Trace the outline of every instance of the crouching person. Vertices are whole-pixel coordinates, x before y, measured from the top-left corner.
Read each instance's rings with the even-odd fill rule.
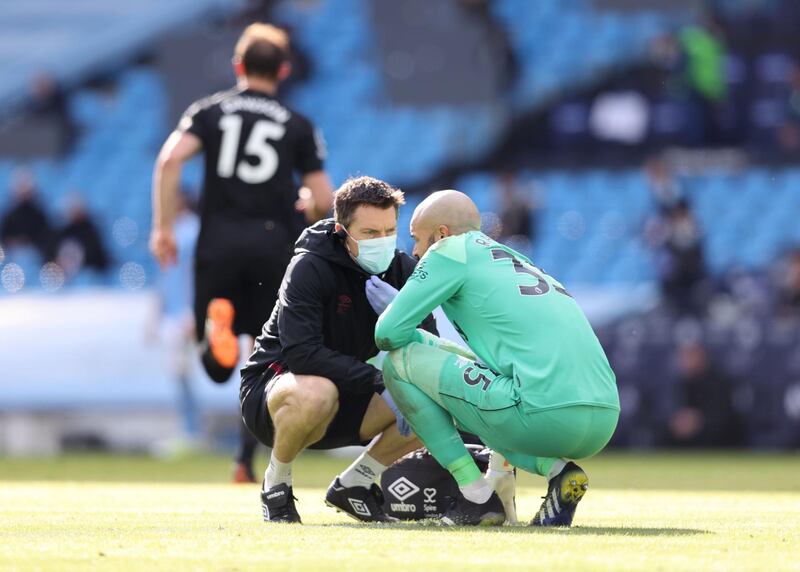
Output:
[[[335,195],[334,218],[321,221],[306,230],[296,243],[295,253],[282,282],[278,300],[255,345],[254,352],[243,369],[240,396],[243,419],[250,431],[272,450],[261,493],[264,520],[270,522],[300,522],[292,491],[292,463],[303,449],[327,449],[370,443],[354,463],[334,479],[326,494],[326,504],[364,522],[393,520],[382,509],[382,493],[375,481],[390,463],[420,446],[384,388],[381,370],[366,362],[379,353],[373,339],[377,316],[388,304],[383,291],[373,288],[374,276],[400,289],[415,268],[415,260],[395,248],[398,210],[404,201],[402,192],[375,178],[362,177],[346,181]],[[434,317],[427,315],[421,327],[435,334]]]

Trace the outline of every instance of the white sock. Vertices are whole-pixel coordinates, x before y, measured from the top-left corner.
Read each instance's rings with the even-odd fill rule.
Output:
[[[291,462],[285,463],[278,460],[273,452],[270,458],[270,462],[265,472],[265,482],[264,486],[265,490],[283,483],[289,486],[292,484],[292,476],[291,472],[292,464]]]
[[[513,466],[508,462],[502,454],[492,451],[490,457],[488,468],[489,471],[500,472],[509,472],[513,470]]]
[[[563,459],[557,459],[553,465],[547,476],[548,480],[552,479],[556,476],[563,470],[566,465],[567,461]]]
[[[464,497],[471,502],[478,504],[482,504],[488,501],[493,492],[492,488],[489,485],[484,478],[480,478],[473,482],[463,486],[459,486],[459,488]]]
[[[513,474],[511,470],[505,471],[507,470],[497,470],[489,469],[485,474],[485,479],[491,481],[497,479],[507,478],[508,475]]]
[[[369,488],[379,477],[387,467],[371,457],[367,451],[364,451],[352,464],[339,475],[339,479],[342,485],[346,487],[350,487],[359,486]]]

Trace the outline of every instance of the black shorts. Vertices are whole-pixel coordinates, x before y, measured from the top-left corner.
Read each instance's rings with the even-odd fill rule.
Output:
[[[235,310],[234,331],[237,335],[242,334],[257,337],[272,311],[289,258],[282,257],[270,258],[198,259],[195,263],[195,296],[194,307],[196,331],[198,342],[205,338],[205,322],[208,303],[214,298],[226,298],[232,301]]]
[[[260,442],[269,447],[273,447],[274,427],[266,405],[269,392],[274,383],[284,372],[277,373],[273,370],[260,374],[242,374],[251,377],[243,379],[243,387],[240,397],[242,416],[245,425]],[[365,445],[369,442],[360,440],[359,432],[365,413],[374,394],[354,394],[339,392],[339,409],[321,441],[311,445],[309,449],[327,450],[346,446]]]

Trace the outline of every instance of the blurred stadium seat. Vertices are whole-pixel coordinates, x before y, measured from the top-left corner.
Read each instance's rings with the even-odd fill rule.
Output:
[[[105,94],[89,89],[78,90],[70,99],[69,105],[77,120],[83,127],[83,135],[73,153],[60,161],[37,161],[28,165],[34,173],[40,195],[56,214],[69,192],[79,192],[85,197],[89,210],[96,219],[105,235],[118,269],[127,263],[140,264],[148,275],[156,268],[147,251],[147,236],[149,231],[150,205],[149,188],[153,163],[164,132],[166,101],[158,75],[151,69],[131,68],[121,74],[114,94]],[[14,162],[0,160],[0,202],[7,202]],[[38,283],[38,269],[28,268],[26,286],[36,288]],[[78,282],[97,282],[90,278]],[[116,278],[112,284],[122,286]]]
[[[314,76],[292,93],[292,103],[316,119],[326,136],[330,153],[329,170],[336,183],[351,175],[369,174],[401,184],[420,183],[450,164],[469,162],[486,153],[498,139],[506,117],[493,106],[435,106],[427,109],[391,106],[382,92],[380,64],[369,57],[375,40],[369,32],[367,9],[362,0],[323,1],[312,5],[280,2],[274,14],[280,20],[293,26],[294,40],[314,62]],[[131,67],[119,73],[114,95],[82,88],[69,97],[69,110],[85,131],[71,156],[57,162],[37,162],[32,165],[42,194],[50,205],[72,189],[87,194],[90,209],[110,237],[115,223],[123,217],[134,222],[136,239],[112,242],[112,256],[122,266],[126,261],[142,265],[148,278],[156,268],[146,251],[146,234],[149,227],[149,176],[160,139],[167,128],[167,95],[156,71],[146,67]],[[562,89],[591,77],[593,71],[642,57],[646,41],[666,24],[653,14],[637,13],[632,15],[601,14],[598,18],[586,1],[572,3],[566,11],[550,0],[539,3],[533,11],[518,0],[503,0],[492,4],[497,15],[507,26],[521,60],[522,75],[513,97],[523,110],[543,101],[549,90]],[[147,2],[121,19],[93,1],[85,0],[66,19],[53,20],[44,31],[68,34],[66,42],[86,51],[67,58],[81,65],[60,69],[59,75],[69,83],[102,64],[102,50],[68,40],[87,33],[86,26],[108,27],[111,20],[128,22],[124,28],[113,28],[115,49],[133,52],[150,36],[133,32],[147,28],[138,18],[159,18],[165,28],[175,25],[170,16],[182,22],[222,4],[216,0],[158,8]],[[612,274],[631,281],[646,278],[637,248],[625,253],[621,271]],[[575,259],[568,276],[578,281],[594,279],[600,270],[593,270],[586,256]],[[488,193],[489,178],[483,178],[485,186],[469,184],[467,188],[483,210],[492,210]],[[13,163],[0,160],[0,202],[6,193]],[[36,8],[12,10],[4,22],[11,27],[17,17],[22,21]],[[555,261],[565,245],[542,246],[548,263]],[[201,177],[200,164],[196,162],[186,175],[186,180],[197,185]],[[43,50],[41,57],[64,58],[64,53],[53,49]],[[578,50],[574,38],[594,37],[592,45],[581,43]],[[571,189],[597,179],[569,182]],[[48,68],[46,61],[28,61],[30,65]],[[123,60],[119,53],[108,54],[108,59]],[[10,36],[7,46],[20,49]],[[564,269],[563,264],[548,264],[550,268]],[[35,287],[36,280],[27,280],[26,287]],[[554,200],[560,200],[560,190],[554,190]],[[613,46],[628,46],[615,52]]]
[[[165,32],[204,16],[232,13],[244,4],[237,0],[177,0],[166,2],[147,0],[110,4],[102,0],[75,0],[66,4],[51,0],[33,0],[22,2],[4,2],[0,7],[0,60],[5,62],[0,74],[0,105],[5,113],[27,97],[30,84],[37,73],[45,72],[67,85],[72,86],[101,70],[110,71],[117,69],[120,63],[129,61],[141,53],[142,46]]]
[[[638,170],[593,170],[583,172],[567,171],[523,172],[520,178],[537,184],[543,192],[543,208],[535,216],[540,217],[541,231],[532,255],[538,265],[559,277],[567,284],[615,284],[635,283],[654,279],[652,256],[643,243],[642,236],[645,219],[654,209],[645,179]],[[752,270],[765,267],[799,238],[797,226],[790,222],[800,216],[800,197],[794,192],[800,183],[800,168],[784,168],[775,170],[755,169],[737,174],[715,174],[687,177],[683,180],[687,194],[704,228],[708,266],[718,275],[735,265]],[[492,211],[490,190],[495,183],[490,173],[480,173],[462,177],[455,186],[471,195],[481,210]]]
[[[315,72],[311,80],[292,93],[293,103],[317,119],[329,140],[331,174],[335,181],[364,172],[401,183],[422,181],[449,164],[476,158],[488,150],[503,125],[489,106],[420,108],[390,106],[382,93],[379,65],[368,57],[371,38],[365,8],[359,0],[321,2],[310,7],[289,2],[280,3],[275,15],[294,26],[295,40],[314,60]],[[119,266],[129,261],[143,266],[148,277],[155,268],[146,250],[151,166],[166,125],[166,95],[158,74],[149,67],[131,67],[119,74],[114,95],[85,88],[69,97],[69,109],[85,131],[74,152],[62,161],[37,161],[32,164],[42,195],[52,205],[72,189],[86,193],[89,205],[108,235],[123,217],[134,240],[112,240],[112,253]],[[627,283],[653,280],[650,256],[638,239],[650,206],[646,184],[637,171],[595,171],[582,173],[553,171],[523,174],[544,188],[545,207],[540,214],[542,230],[534,255],[538,263],[569,283]],[[567,9],[550,0],[538,2],[535,9],[527,9],[520,0],[493,2],[493,11],[506,24],[520,59],[522,74],[513,98],[523,109],[542,101],[547,91],[585,80],[598,68],[625,63],[643,54],[647,41],[667,25],[665,18],[646,12],[594,15],[588,2],[572,2]],[[766,265],[785,245],[798,238],[797,225],[788,224],[799,208],[791,189],[800,182],[800,169],[697,176],[685,182],[706,233],[708,264],[718,273],[734,263],[751,268]],[[478,173],[461,178],[455,186],[472,195],[481,210],[492,211],[492,174]],[[783,56],[768,53],[759,62],[760,75],[771,81],[784,81],[787,64]],[[0,202],[5,198],[14,164],[0,160]],[[754,209],[761,211],[762,223],[749,232],[744,244],[738,235]],[[201,179],[201,164],[194,163],[185,178],[196,185]],[[84,29],[67,21],[53,24],[79,35]],[[87,13],[104,13],[86,1],[74,17]],[[136,45],[141,36],[123,34],[119,45]],[[140,12],[153,17],[149,3]],[[34,269],[23,259],[26,276]],[[24,18],[27,12],[18,9],[15,17]],[[37,281],[28,279],[25,287],[35,287]],[[573,40],[592,37],[590,44]],[[85,56],[74,57],[89,66]],[[80,75],[80,69],[62,73]],[[734,192],[736,201],[725,199]],[[762,205],[764,195],[772,199]]]
[[[660,33],[665,33],[672,21],[661,13],[641,11],[626,14],[609,12],[597,13],[588,0],[578,0],[566,3],[555,0],[542,0],[532,4],[524,0],[504,0],[491,3],[494,12],[507,28],[520,62],[521,74],[512,98],[514,105],[520,109],[530,109],[568,88],[573,88],[586,82],[600,72],[645,58],[649,42]]]

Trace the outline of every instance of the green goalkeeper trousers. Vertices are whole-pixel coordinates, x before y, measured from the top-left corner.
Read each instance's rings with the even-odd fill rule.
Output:
[[[527,410],[512,379],[494,372],[478,362],[453,352],[452,344],[427,341],[431,345],[412,343],[389,353],[383,364],[384,382],[399,408],[423,443],[442,466],[448,468],[468,455],[457,429],[477,435],[485,445],[504,455],[511,464],[533,473],[546,476],[557,459],[579,459],[591,456],[602,450],[612,436],[620,414],[616,409],[591,405],[573,405],[543,410]]]

